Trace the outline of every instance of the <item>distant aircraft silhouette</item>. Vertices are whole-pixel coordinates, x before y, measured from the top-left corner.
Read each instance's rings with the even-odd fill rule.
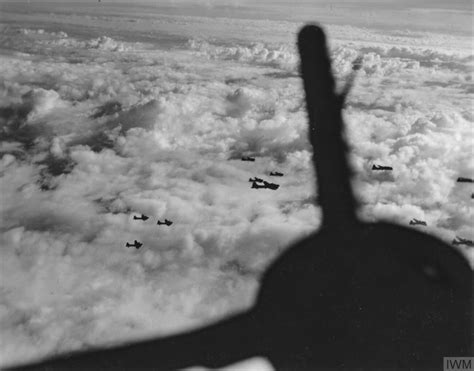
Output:
[[[409,225],[418,225],[427,226],[427,223],[425,221],[419,220],[415,218],[411,220],[410,219]]]
[[[157,225],[165,225],[170,226],[174,223],[173,222],[167,219],[164,220],[166,221],[162,222],[158,220]]]
[[[393,168],[389,166],[375,165],[373,165],[372,168],[372,170],[376,171],[381,170],[389,170],[389,171],[393,170]]]
[[[270,172],[270,176],[278,176],[280,177],[284,175],[283,173],[277,172]]]
[[[456,236],[456,237],[452,242],[453,245],[464,245],[468,247],[474,247],[474,242],[471,240],[466,239]]]
[[[271,183],[264,181],[263,180],[263,184],[258,184],[257,180],[256,182],[255,180],[252,184],[251,188],[256,189],[267,189],[276,190],[280,187],[279,186],[278,184]]]
[[[143,244],[139,242],[136,240],[135,239],[133,244],[128,243],[127,241],[126,246],[127,247],[136,247],[134,248],[139,249]]]
[[[269,189],[273,190],[277,190],[279,187],[279,185],[274,183],[271,183],[264,181],[264,186]]]
[[[145,221],[149,219],[149,217],[143,214],[142,213],[140,217],[134,216],[133,217],[134,220],[141,220]]]
[[[267,187],[263,184],[257,184],[260,182],[255,181],[253,183],[252,181],[252,185],[251,188],[256,189],[266,189]]]
[[[240,159],[243,161],[247,161],[254,162],[255,160],[255,158],[247,156],[245,156]]]
[[[252,178],[249,178],[249,182],[259,182],[263,183],[264,181],[263,179],[256,177]]]
[[[344,102],[336,91],[324,32],[319,26],[309,25],[300,30],[298,42],[309,123],[309,138],[312,145],[318,192],[322,213],[322,223],[319,231],[293,245],[274,261],[262,277],[260,289],[253,308],[197,330],[166,337],[141,341],[119,346],[69,354],[24,367],[23,369],[59,370],[74,368],[83,370],[106,368],[128,370],[148,368],[158,370],[180,369],[199,365],[216,369],[255,356],[265,356],[277,370],[357,369],[369,370],[392,369],[441,369],[444,356],[468,357],[472,355],[472,272],[467,260],[459,251],[438,239],[410,228],[388,223],[367,223],[357,219],[357,206],[350,183],[351,179],[343,133],[342,109]]]
[[[460,177],[458,177],[457,180],[457,182],[464,183],[474,183],[474,180],[470,178]]]

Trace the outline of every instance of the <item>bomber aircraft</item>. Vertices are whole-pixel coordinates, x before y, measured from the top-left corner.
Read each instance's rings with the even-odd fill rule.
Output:
[[[271,183],[264,181],[264,185],[267,189],[276,190],[279,188],[279,185],[274,183]]]
[[[256,181],[255,180],[252,184],[251,188],[256,189],[266,189],[277,190],[279,187],[279,185],[274,183],[270,183],[265,181],[263,181],[263,185],[259,184],[258,185]]]
[[[149,219],[149,217],[143,214],[140,215],[142,216],[137,217],[139,216],[134,216],[133,219],[136,220],[141,220],[145,221]]]
[[[381,171],[385,170],[392,171],[393,169],[393,168],[389,166],[377,165],[373,165],[372,168],[372,170],[377,171]]]
[[[458,177],[457,180],[457,182],[462,183],[474,183],[474,179],[462,177]]]
[[[255,160],[255,158],[248,156],[244,156],[240,159],[243,161],[247,161],[254,162]]]
[[[135,239],[133,244],[128,243],[127,241],[126,246],[127,247],[136,247],[134,248],[139,249],[143,244],[139,242],[136,240]]]
[[[165,225],[170,226],[174,223],[173,222],[167,219],[164,220],[166,221],[162,222],[158,220],[157,225]]]
[[[258,184],[257,180],[256,182],[255,180],[252,184],[251,188],[256,189],[264,189],[267,187],[263,184]]]
[[[284,175],[283,173],[279,172],[270,172],[270,176],[278,176],[280,177]]]
[[[456,236],[456,237],[452,242],[453,245],[464,245],[468,247],[474,247],[474,242],[471,240],[465,239],[458,236]]]
[[[409,222],[409,225],[418,225],[427,226],[427,223],[425,221],[419,220],[415,218],[413,219]]]

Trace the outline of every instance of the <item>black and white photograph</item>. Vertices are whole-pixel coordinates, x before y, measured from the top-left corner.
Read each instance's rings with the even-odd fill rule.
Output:
[[[364,370],[474,370],[473,284],[474,260],[474,12],[471,0],[138,0],[0,0],[0,370],[101,370],[269,371]]]

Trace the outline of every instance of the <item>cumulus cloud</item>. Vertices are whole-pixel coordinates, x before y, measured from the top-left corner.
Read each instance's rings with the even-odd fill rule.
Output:
[[[225,45],[216,45],[205,41],[193,39],[189,41],[189,46],[191,50],[195,50],[207,57],[213,59],[234,60],[234,61],[272,66],[284,69],[294,69],[297,62],[297,57],[294,49],[286,46],[280,46],[274,47],[260,43],[253,43],[249,45],[237,45],[233,46]]]
[[[0,169],[2,199],[0,335],[1,358],[4,363],[152,335],[162,335],[203,324],[252,305],[260,277],[271,261],[294,241],[311,233],[320,221],[302,91],[293,39],[269,37],[265,30],[275,26],[275,21],[231,20],[232,27],[248,24],[257,40],[206,37],[206,33],[188,36],[186,28],[202,29],[205,18],[166,16],[166,22],[183,25],[183,30],[150,48],[139,28],[122,33],[78,35],[67,23],[74,17],[63,14],[63,29],[45,30],[33,24],[3,27],[1,42],[5,52],[0,58],[0,120],[2,135]],[[471,185],[454,182],[458,176],[474,177],[470,101],[472,97],[472,55],[445,49],[445,38],[407,33],[385,36],[374,31],[350,26],[331,26],[334,69],[341,86],[352,70],[353,59],[362,54],[363,65],[347,101],[345,113],[355,175],[354,186],[361,201],[361,217],[367,220],[386,219],[406,226],[411,218],[427,220],[427,231],[449,241],[456,235],[473,240]],[[248,179],[255,176],[270,180],[270,171],[283,171],[279,190],[251,190]],[[99,16],[105,27],[120,29],[122,18]],[[394,166],[392,173],[373,173],[373,163]],[[136,239],[144,244],[140,251],[124,245]],[[171,227],[157,226],[155,221],[167,218],[174,222]],[[129,27],[153,26],[142,17]],[[244,154],[257,157],[254,163],[239,161]],[[147,222],[133,220],[133,215],[149,215]],[[97,15],[75,15],[87,22]],[[283,30],[298,28],[283,21]]]
[[[65,48],[88,49],[94,49],[111,52],[121,52],[131,50],[134,46],[141,45],[137,43],[133,44],[124,42],[117,41],[110,37],[102,35],[96,38],[86,40],[82,40],[69,36],[65,31],[53,32],[49,32],[42,29],[33,29],[23,28],[17,31],[20,34],[26,36],[22,41],[26,44],[30,44],[32,48],[39,47]],[[33,37],[33,43],[31,43],[31,39]]]

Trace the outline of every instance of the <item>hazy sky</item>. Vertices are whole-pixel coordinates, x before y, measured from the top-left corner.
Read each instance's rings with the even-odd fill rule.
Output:
[[[472,22],[473,10],[471,1],[460,0],[450,1],[428,0],[415,0],[393,1],[386,0],[374,1],[347,0],[343,1],[319,1],[297,0],[293,1],[253,0],[154,0],[133,2],[122,0],[102,0],[101,5],[103,11],[111,10],[106,6],[117,4],[125,5],[128,9],[136,9],[139,3],[160,7],[162,14],[186,15],[240,17],[262,19],[273,19],[292,20],[304,22],[311,21],[339,24],[349,24],[367,27],[414,29],[421,31],[428,31],[459,32],[472,35],[473,29]],[[68,12],[67,4],[75,4],[74,11],[78,11],[80,4],[99,4],[96,0],[85,0],[80,2],[72,0],[54,0],[50,1],[38,0],[8,2],[4,0],[0,0],[0,3],[11,3],[19,7],[28,7],[28,4],[59,4],[58,11]]]
[[[209,5],[246,5],[265,4],[270,6],[276,4],[300,4],[313,5],[326,4],[335,6],[344,5],[370,5],[376,7],[419,7],[472,10],[472,2],[468,0],[454,0],[450,1],[442,0],[402,0],[398,1],[388,0],[341,0],[337,1],[317,0],[312,1],[306,0],[296,0],[292,1],[286,0],[198,0],[140,0],[132,2],[135,4],[145,3],[152,4],[191,4],[208,6]],[[16,1],[0,0],[0,2],[23,2],[49,3],[47,2],[69,3],[73,2],[80,3],[90,3],[99,2],[96,0],[84,0],[80,1],[74,0],[24,0]],[[102,0],[101,3],[125,3],[132,4],[129,0]]]

